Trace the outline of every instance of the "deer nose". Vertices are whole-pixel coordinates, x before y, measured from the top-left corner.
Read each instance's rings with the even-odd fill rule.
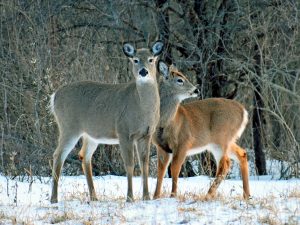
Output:
[[[140,76],[145,77],[148,73],[148,71],[144,68],[143,68],[139,71],[139,75],[142,75]]]
[[[194,91],[194,95],[195,94],[199,95],[200,93],[199,89],[196,88]]]

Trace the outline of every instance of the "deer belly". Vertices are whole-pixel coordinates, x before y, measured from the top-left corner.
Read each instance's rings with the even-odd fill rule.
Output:
[[[97,138],[93,137],[88,134],[85,133],[84,136],[96,143],[98,144],[102,144],[113,145],[119,144],[119,140],[118,138],[104,137]]]
[[[206,151],[206,150],[211,152],[214,153],[214,152],[219,150],[220,149],[218,145],[211,143],[208,144],[203,146],[196,147],[188,150],[187,152],[187,156],[189,156],[202,153],[202,152]]]

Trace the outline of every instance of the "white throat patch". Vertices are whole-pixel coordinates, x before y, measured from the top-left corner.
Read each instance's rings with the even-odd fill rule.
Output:
[[[181,102],[186,99],[196,97],[198,96],[195,94],[189,94],[185,93],[187,94],[181,94],[177,96],[178,100]]]
[[[156,82],[154,78],[149,75],[148,75],[144,77],[140,76],[139,75],[136,79],[136,82],[139,84],[148,83],[152,83]]]

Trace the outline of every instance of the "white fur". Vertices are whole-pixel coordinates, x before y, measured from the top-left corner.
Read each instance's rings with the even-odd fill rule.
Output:
[[[169,157],[167,165],[169,166],[170,162],[172,161],[173,155],[172,153],[168,153]],[[164,160],[165,160],[165,159],[164,158]]]
[[[243,133],[248,122],[248,113],[244,108],[243,119],[242,123],[237,133],[234,141],[241,137],[242,133]]]
[[[162,51],[162,49],[164,45],[162,42],[157,41],[153,46],[152,48],[152,52],[156,55],[157,54],[161,51]]]
[[[53,93],[50,97],[49,107],[50,111],[50,112],[54,114],[54,105],[55,93]]]
[[[84,136],[88,138],[88,140],[92,141],[93,142],[98,145],[99,144],[103,144],[114,145],[119,144],[119,139],[110,138],[104,137],[100,138],[96,138],[92,137],[86,133],[85,133],[81,136]]]
[[[178,100],[181,102],[186,99],[194,97],[197,97],[197,94],[186,94],[188,93],[184,94],[177,95]]]
[[[189,156],[201,153],[205,151],[206,150],[210,150],[216,148],[217,148],[218,145],[211,143],[208,144],[204,146],[202,146],[188,150],[187,155]]]
[[[135,52],[135,50],[133,46],[131,44],[127,43],[125,44],[124,44],[123,48],[126,53],[131,56],[133,56]]]
[[[212,143],[210,143],[204,146],[199,147],[188,150],[187,155],[187,156],[196,155],[194,154],[199,154],[207,150],[208,151],[212,153],[216,161],[218,167],[221,157],[222,159],[223,153],[223,151],[219,145]],[[233,161],[239,162],[239,160],[234,153],[230,152],[229,155],[230,159],[235,160]]]
[[[63,147],[61,159],[63,159],[63,161],[67,158],[68,154],[73,150],[78,141],[80,137],[76,137],[76,136],[68,140]]]
[[[189,156],[201,153],[205,151],[206,150],[212,153],[216,161],[217,165],[219,165],[219,162],[223,154],[223,152],[220,146],[216,144],[212,143],[209,143],[209,144],[188,150],[187,155]]]
[[[156,82],[154,78],[149,75],[148,75],[144,77],[140,76],[138,76],[136,80],[137,84],[138,84],[149,83],[147,82],[151,83],[155,83]]]
[[[85,155],[84,159],[88,161],[90,160],[93,154],[97,148],[98,144],[98,143],[93,140],[96,140],[87,135],[84,135],[84,136],[87,140],[87,144],[86,148]]]
[[[168,153],[169,156],[167,164],[167,168],[169,166],[173,158],[173,154],[172,153]],[[166,172],[165,177],[168,177],[168,173],[167,174]],[[161,159],[156,159],[159,160]],[[166,160],[165,158],[164,160]]]
[[[219,163],[223,155],[223,151],[220,146],[215,144],[211,144],[210,148],[211,147],[208,151],[210,151],[213,155],[216,161],[217,167],[219,166]]]

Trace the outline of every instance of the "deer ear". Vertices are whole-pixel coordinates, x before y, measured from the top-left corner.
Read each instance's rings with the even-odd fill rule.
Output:
[[[158,64],[159,70],[161,74],[162,74],[164,78],[168,79],[169,77],[169,69],[167,65],[161,60],[160,60]]]
[[[175,63],[174,63],[172,64],[171,64],[169,68],[170,68],[171,71],[177,71],[178,72],[179,71],[178,68],[177,68]]]
[[[164,45],[162,41],[156,41],[153,45],[151,49],[152,50],[152,54],[155,56],[156,56],[160,55],[164,47]]]
[[[135,55],[136,51],[134,47],[130,44],[129,43],[125,43],[123,46],[123,51],[126,56],[131,58]]]

